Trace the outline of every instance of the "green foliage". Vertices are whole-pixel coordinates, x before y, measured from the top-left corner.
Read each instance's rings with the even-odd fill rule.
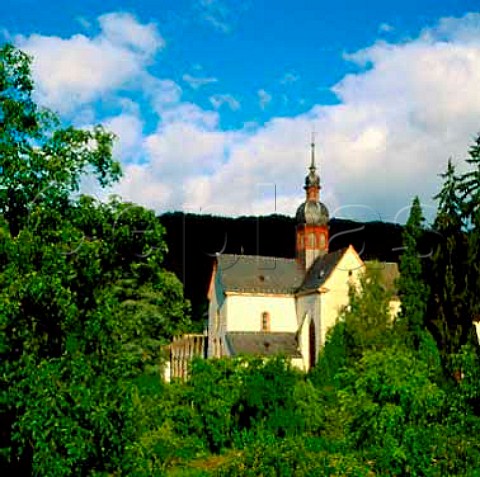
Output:
[[[466,262],[467,258],[467,238],[462,228],[462,204],[459,195],[459,179],[456,174],[454,165],[449,160],[446,172],[440,176],[445,180],[442,189],[435,198],[439,201],[437,216],[435,220],[434,227],[439,237],[439,242],[433,255],[430,274],[431,294],[428,309],[428,317],[435,327],[433,331],[438,337],[445,360],[452,354],[457,353],[466,340],[472,325],[466,308],[467,276]]]
[[[373,264],[367,269],[365,274],[361,277],[359,286],[352,286],[350,290],[350,297],[349,306],[345,308],[336,325],[328,331],[326,343],[320,353],[317,366],[313,370],[311,374],[313,381],[318,384],[324,384],[336,385],[336,375],[345,368],[352,365],[368,350],[378,350],[390,345],[396,339],[393,333],[393,323],[390,314],[389,304],[391,297],[391,292],[386,290],[380,279],[380,264]]]
[[[213,361],[197,360],[192,363],[191,376],[188,384],[189,398],[199,418],[199,427],[197,431],[204,438],[210,451],[215,452],[232,445],[238,417],[234,415],[234,408],[241,396],[245,363],[227,359]]]
[[[144,458],[142,442],[149,429],[142,417],[152,413],[151,402],[137,399],[139,393],[137,379],[152,375],[158,382],[161,347],[188,326],[188,305],[183,301],[182,287],[176,278],[160,267],[165,253],[164,230],[153,213],[133,204],[124,204],[115,199],[103,205],[88,197],[73,198],[72,193],[78,190],[81,178],[87,173],[104,187],[120,176],[119,164],[112,158],[112,135],[99,126],[87,131],[61,127],[59,119],[52,113],[37,106],[32,99],[33,85],[30,75],[30,58],[8,44],[0,50],[0,158],[0,390],[0,462],[9,475],[83,475],[128,474],[152,461]]]
[[[2,350],[2,374],[8,386],[5,411],[14,417],[10,460],[23,455],[30,446],[34,473],[43,476],[55,464],[55,475],[72,475],[73,469],[108,471],[128,468],[128,448],[137,438],[136,413],[141,412],[142,403],[134,403],[135,388],[132,379],[152,372],[159,380],[160,348],[188,325],[185,317],[188,310],[182,298],[182,289],[177,279],[160,268],[163,229],[159,227],[153,213],[130,208],[125,212],[124,206],[115,203],[94,206],[88,202],[86,211],[79,203],[74,207],[82,221],[90,211],[96,214],[87,222],[97,230],[80,244],[74,253],[64,253],[65,248],[70,249],[69,237],[85,237],[86,229],[65,217],[57,230],[39,228],[35,234],[23,228],[15,239],[5,235],[3,252],[6,259],[0,278],[2,286],[0,303],[4,334]],[[125,219],[132,211],[139,226],[150,222],[154,233],[128,237],[126,230],[120,229],[120,237],[116,236],[119,209]],[[155,242],[159,247],[146,256],[136,256],[131,250],[147,251]],[[49,395],[52,405],[44,405]]]
[[[379,352],[367,352],[355,368],[349,370],[343,375],[344,387],[339,394],[342,406],[347,416],[346,425],[346,434],[353,447],[361,449],[366,457],[375,462],[375,470],[381,475],[465,475],[479,459],[478,446],[467,451],[470,433],[479,423],[461,424],[462,414],[458,407],[451,408],[447,393],[432,380],[428,364],[419,359],[413,351],[393,347]],[[457,446],[454,452],[451,445]]]
[[[0,156],[2,160],[2,172],[0,176],[0,212],[7,219],[12,236],[16,236],[27,221],[32,209],[39,207],[47,207],[59,210],[68,202],[71,192],[78,190],[81,177],[87,172],[92,173],[104,187],[120,177],[120,165],[112,159],[113,135],[104,130],[100,125],[90,130],[82,130],[71,127],[62,128],[55,114],[37,105],[33,99],[33,84],[30,73],[31,58],[7,43],[0,51],[0,115],[2,119],[2,126],[0,130]]]
[[[424,276],[422,266],[423,258],[420,252],[420,239],[423,233],[423,225],[424,220],[420,204],[419,198],[415,197],[412,203],[410,214],[405,227],[403,235],[403,253],[401,257],[399,269],[400,275],[398,282],[399,293],[401,301],[401,310],[400,321],[408,334],[409,344],[417,348],[419,344],[420,336],[424,327],[426,307],[428,299],[429,289],[424,280]]]
[[[347,349],[347,358],[356,360],[367,350],[379,350],[392,342],[392,319],[390,315],[389,303],[391,298],[391,293],[385,290],[380,278],[380,264],[376,266],[371,266],[361,278],[359,289],[352,287],[350,291],[350,300],[349,305],[343,313],[340,319],[344,321],[345,344]]]
[[[311,380],[317,385],[331,385],[335,384],[335,376],[348,364],[348,354],[351,350],[347,349],[346,329],[346,325],[345,321],[339,321],[336,325],[327,332],[326,341],[325,346],[320,351],[317,364],[310,372]]]
[[[328,453],[322,447],[318,448],[314,442],[306,442],[304,438],[290,438],[279,440],[267,435],[260,438],[231,459],[223,466],[219,470],[215,475],[229,477],[256,477],[260,475],[267,477],[304,477],[316,475],[329,476],[341,476],[345,475],[361,477],[371,475],[370,466],[361,462],[353,455],[337,453]]]
[[[207,448],[212,452],[217,452],[226,447],[241,446],[258,432],[266,432],[280,436],[291,435],[303,429],[305,424],[294,400],[299,375],[286,360],[279,358],[264,361],[258,358],[242,358],[238,360],[226,359],[209,361],[197,360],[192,364],[191,375],[187,385],[189,401],[198,415],[200,427],[197,432],[205,440]]]
[[[264,361],[258,358],[249,362],[249,371],[244,380],[241,396],[237,406],[240,429],[251,429],[256,427],[267,430],[279,436],[294,435],[304,424],[299,420],[294,399],[295,384],[299,376],[288,361],[282,358],[276,358]]]
[[[464,300],[465,301],[464,320],[467,326],[471,321],[480,317],[480,304],[478,298],[480,291],[480,267],[478,259],[480,252],[480,135],[478,135],[469,151],[469,156],[466,160],[469,170],[459,177],[457,190],[461,201],[461,216],[464,226],[467,231],[467,241],[465,267],[464,269],[466,290]]]

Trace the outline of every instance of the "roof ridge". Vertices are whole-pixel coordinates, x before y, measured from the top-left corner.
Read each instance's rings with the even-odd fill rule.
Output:
[[[287,261],[291,262],[296,260],[293,258],[280,257],[268,256],[256,255],[236,254],[221,254],[217,257],[233,257],[238,258],[257,259],[269,259],[276,260]]]

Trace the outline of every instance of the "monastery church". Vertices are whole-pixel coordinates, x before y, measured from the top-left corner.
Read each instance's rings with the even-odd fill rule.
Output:
[[[305,179],[306,200],[298,207],[296,214],[296,259],[256,256],[223,254],[216,256],[208,293],[209,304],[207,329],[204,336],[187,335],[174,341],[170,347],[170,377],[181,377],[185,376],[186,362],[194,355],[202,355],[207,358],[240,355],[244,354],[266,356],[281,354],[289,357],[294,365],[302,370],[307,371],[315,365],[320,348],[324,345],[328,329],[334,325],[341,312],[348,304],[350,286],[358,283],[366,265],[352,246],[329,253],[329,213],[327,208],[320,200],[320,178],[317,173],[315,161],[315,146],[312,142],[309,172]],[[392,263],[382,263],[381,275],[391,287],[398,273],[397,265]],[[399,310],[399,302],[396,298],[390,304],[393,315]]]

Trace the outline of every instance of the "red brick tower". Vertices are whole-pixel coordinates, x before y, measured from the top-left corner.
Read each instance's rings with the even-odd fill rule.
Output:
[[[328,252],[329,231],[328,226],[329,215],[328,210],[324,204],[319,200],[320,196],[320,176],[316,173],[315,156],[315,144],[312,139],[311,148],[311,163],[308,174],[305,179],[306,200],[300,206],[297,210],[296,217],[297,222],[296,235],[296,253],[297,261],[304,270],[308,270],[317,257],[324,255]]]

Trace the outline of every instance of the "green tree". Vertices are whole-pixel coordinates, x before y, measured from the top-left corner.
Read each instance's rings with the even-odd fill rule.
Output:
[[[401,302],[400,324],[403,325],[408,335],[408,343],[409,341],[416,349],[419,345],[424,328],[425,313],[428,299],[429,289],[424,280],[424,275],[422,267],[423,258],[420,252],[420,242],[423,232],[423,225],[424,219],[419,198],[415,197],[412,204],[409,216],[404,229],[403,238],[403,251],[399,265],[400,275],[398,281],[398,285]]]
[[[2,159],[0,179],[0,212],[6,219],[12,236],[16,236],[27,220],[32,207],[40,205],[59,209],[68,203],[71,192],[78,190],[81,178],[88,170],[104,187],[119,178],[121,172],[119,164],[112,159],[113,135],[99,125],[89,130],[70,127],[61,127],[59,118],[52,112],[37,105],[33,98],[34,85],[30,73],[31,58],[8,43],[0,51],[0,155]]]
[[[386,289],[382,282],[380,271],[383,264],[373,263],[368,266],[366,273],[361,279],[359,288],[352,287],[350,291],[350,301],[341,318],[344,322],[345,339],[349,364],[360,357],[367,350],[380,349],[392,343],[392,318],[389,304],[392,297],[392,291]]]
[[[344,310],[335,326],[328,332],[326,343],[320,354],[317,366],[312,371],[311,376],[316,385],[335,384],[336,376],[344,368],[352,365],[368,350],[378,350],[392,344],[394,337],[392,333],[393,323],[389,304],[392,297],[392,291],[386,289],[380,274],[382,264],[377,262],[371,262],[367,268],[365,273],[360,279],[359,285],[351,286],[349,304]]]
[[[59,119],[51,112],[38,107],[32,99],[33,85],[30,75],[30,58],[8,44],[0,50],[0,183],[0,446],[2,465],[10,475],[92,475],[106,473],[132,474],[144,457],[138,444],[143,432],[138,417],[147,413],[138,397],[138,379],[150,375],[159,380],[160,346],[188,326],[188,307],[183,298],[182,287],[175,277],[162,269],[161,264],[165,253],[164,230],[153,213],[133,204],[124,204],[117,200],[102,204],[88,197],[74,198],[71,193],[78,189],[81,178],[88,173],[103,186],[119,179],[120,167],[112,157],[112,135],[99,126],[88,131],[61,127]]]
[[[425,475],[438,459],[440,445],[446,444],[442,424],[446,394],[431,378],[427,364],[418,358],[415,352],[400,346],[394,346],[378,351],[368,351],[357,364],[345,371],[342,377],[343,386],[339,393],[340,402],[346,416],[346,437],[352,447],[361,450],[368,459],[374,462],[378,475]]]
[[[461,216],[463,220],[463,225],[467,233],[468,240],[466,258],[466,282],[465,305],[465,321],[470,322],[480,318],[480,304],[478,297],[480,290],[480,265],[478,259],[480,252],[480,135],[478,135],[469,151],[469,156],[466,160],[468,170],[459,177],[458,192],[461,202]]]
[[[435,197],[438,201],[437,215],[434,224],[434,229],[438,234],[438,244],[433,255],[430,273],[431,292],[428,313],[428,319],[432,321],[435,326],[434,332],[439,338],[441,349],[445,356],[458,352],[461,346],[465,343],[472,326],[470,318],[465,306],[466,302],[467,280],[468,273],[467,266],[467,236],[463,230],[462,209],[462,203],[459,194],[459,179],[456,174],[454,165],[449,159],[446,172],[442,174],[443,186],[440,192]]]

